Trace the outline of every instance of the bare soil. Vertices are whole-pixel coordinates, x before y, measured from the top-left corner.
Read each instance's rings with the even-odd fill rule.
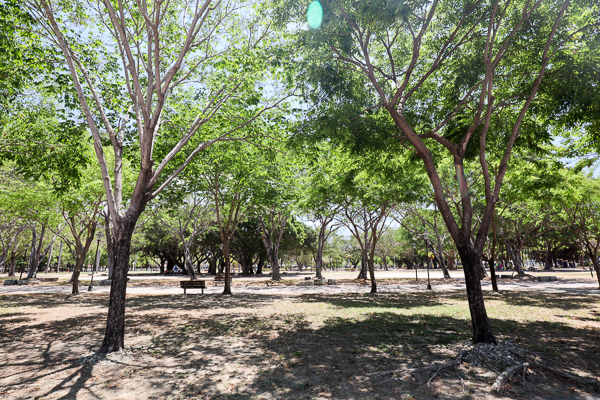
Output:
[[[508,292],[498,295],[486,295],[487,308],[498,338],[517,353],[496,354],[494,348],[474,351],[469,342],[470,320],[464,292],[435,293],[303,295],[294,296],[248,295],[129,296],[126,320],[126,351],[105,356],[94,353],[103,336],[108,296],[88,293],[76,296],[52,295],[0,295],[0,399],[412,399],[585,399],[600,398],[597,376],[600,371],[600,304],[598,295]],[[491,386],[503,369],[526,360],[541,363],[558,370],[589,379],[593,383],[581,383],[539,368],[531,368],[514,376],[499,393],[491,393]],[[462,350],[469,350],[471,355],[427,384],[434,372],[417,369],[453,361]]]

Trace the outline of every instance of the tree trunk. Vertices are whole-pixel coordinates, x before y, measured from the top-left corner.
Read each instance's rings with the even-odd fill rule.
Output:
[[[187,273],[190,278],[190,280],[194,281],[197,280],[193,266],[191,256],[189,249],[189,246],[186,246],[185,241],[183,241],[184,252],[185,262],[185,267],[187,271]],[[190,244],[191,246],[191,242],[190,240]]]
[[[499,293],[497,284],[495,268],[496,251],[497,239],[496,221],[495,216],[495,209],[492,215],[492,242],[490,252],[491,255],[489,264],[490,266],[490,270],[492,285],[493,292]]]
[[[359,273],[359,274],[356,279],[359,280],[366,280],[367,278],[367,264],[364,255],[363,255],[361,259],[361,267]]]
[[[28,274],[26,278],[31,279],[35,277],[35,270],[37,269],[37,265],[34,269],[35,258],[36,248],[36,233],[35,224],[32,228],[32,241],[28,266]]]
[[[99,350],[100,353],[108,353],[117,351],[121,351],[124,347],[125,312],[127,277],[131,245],[131,240],[135,225],[144,207],[143,205],[138,208],[138,213],[127,214],[119,219],[120,225],[119,229],[113,229],[113,235],[112,240],[114,255],[114,267],[109,300],[107,323],[104,340]]]
[[[62,256],[63,242],[64,241],[61,241],[57,263],[57,268],[56,272],[59,273],[60,271],[60,265]]]
[[[551,247],[550,242],[546,242],[546,248],[545,265],[544,269],[547,270],[551,270],[552,268],[551,251]]]
[[[45,273],[47,274],[50,267],[53,254],[53,249],[54,239],[51,244],[50,252],[48,258],[47,267],[46,265]]]
[[[272,275],[271,280],[281,280],[281,277],[279,269],[278,254],[276,254],[274,247],[271,240],[270,236],[265,233],[264,232],[262,236],[265,247],[271,266]]]
[[[457,246],[458,251],[462,261],[469,305],[472,322],[473,334],[473,343],[489,343],[496,344],[497,342],[494,336],[492,328],[485,307],[481,285],[480,276],[478,269],[480,268],[480,256],[468,245]],[[463,241],[469,243],[470,239],[468,236]]]
[[[104,225],[106,241],[107,257],[107,267],[108,279],[112,279],[113,272],[114,268],[114,262],[113,245],[111,236],[110,225],[110,220],[108,215],[104,215],[105,223]]]
[[[522,267],[522,266],[519,254],[519,250],[513,243],[506,241],[505,242],[505,246],[509,257],[513,262],[514,268],[518,275],[518,276],[522,277],[525,276],[525,273]]]
[[[324,236],[323,227],[320,232],[319,232],[317,252],[315,260],[315,268],[316,272],[315,277],[317,279],[323,279],[322,273],[323,255],[324,240]]]
[[[222,294],[225,295],[232,295],[230,282],[231,276],[230,258],[229,253],[229,242],[226,243],[223,243],[223,250],[225,261],[225,281],[224,290]]]
[[[79,278],[81,270],[82,267],[85,260],[85,254],[78,254],[76,259],[72,277],[71,279],[72,281],[72,295],[80,294],[79,293]]]
[[[16,252],[13,252],[11,257],[10,260],[9,272],[8,276],[10,277],[14,277],[15,275],[15,265],[17,256]]]
[[[371,284],[371,289],[370,293],[375,294],[373,293],[377,293],[377,285],[374,272],[374,264],[373,260],[370,256],[367,262],[368,266],[369,273]]]
[[[385,271],[388,271],[387,259],[388,258],[384,255],[381,256],[382,260],[383,268]]]
[[[256,275],[262,275],[263,273],[262,269],[263,271],[264,261],[265,261],[263,255],[259,256],[259,259],[257,264],[257,268]]]
[[[212,258],[214,259],[209,259],[207,260],[209,265],[207,273],[209,275],[216,275],[217,273],[217,259],[216,259]]]

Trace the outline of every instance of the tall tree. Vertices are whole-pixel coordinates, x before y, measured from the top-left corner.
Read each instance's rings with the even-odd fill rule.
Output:
[[[343,131],[336,138],[348,137],[346,127],[362,115],[379,111],[386,115],[397,131],[390,136],[413,150],[424,166],[433,188],[435,201],[462,259],[472,323],[474,342],[497,343],[485,308],[480,280],[480,258],[513,148],[521,140],[532,140],[539,129],[539,120],[530,117],[536,96],[547,70],[557,55],[574,51],[571,45],[579,32],[595,32],[599,24],[597,4],[564,0],[541,0],[537,2],[500,0],[492,2],[466,1],[459,4],[449,1],[429,1],[403,2],[382,0],[373,2],[337,0],[323,0],[324,21],[318,30],[298,30],[299,41],[310,44],[303,47],[309,73],[307,81],[322,88],[316,96],[314,86],[308,87],[319,105],[325,103],[330,106],[315,109],[317,114],[327,113],[342,121]],[[473,230],[474,209],[471,199],[469,173],[465,169],[465,160],[478,157],[485,184],[485,203],[477,230]],[[461,218],[457,219],[451,209],[438,169],[439,157],[445,154],[451,157],[460,194]],[[280,10],[286,22],[305,15],[305,4],[288,1]],[[497,164],[491,169],[487,157],[491,150],[501,153]],[[363,96],[346,96],[353,87],[369,88]],[[344,89],[341,83],[349,79],[350,83]]]
[[[179,2],[121,0],[97,2],[83,0],[64,3],[47,0],[26,0],[29,11],[39,23],[39,37],[59,48],[68,67],[77,98],[68,98],[68,106],[79,109],[92,136],[98,165],[102,174],[110,219],[114,264],[105,336],[99,351],[104,353],[121,350],[124,345],[124,322],[127,273],[133,230],[147,203],[160,194],[192,161],[199,153],[250,124],[266,110],[276,106],[283,99],[278,89],[262,91],[277,73],[286,56],[270,51],[281,38],[272,34],[273,25],[265,23],[265,13],[246,2],[234,0],[219,1],[205,0],[191,4]],[[137,178],[131,199],[124,205],[122,166],[124,156],[135,162]],[[115,158],[114,168],[110,172],[102,145],[105,141],[111,144]],[[192,111],[181,115],[177,103],[182,101],[194,106]],[[225,127],[223,121],[232,122]]]

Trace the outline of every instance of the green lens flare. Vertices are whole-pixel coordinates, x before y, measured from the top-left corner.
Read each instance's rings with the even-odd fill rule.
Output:
[[[311,29],[318,29],[321,25],[323,17],[323,10],[321,5],[319,1],[315,0],[309,5],[307,13],[307,20],[308,24]]]

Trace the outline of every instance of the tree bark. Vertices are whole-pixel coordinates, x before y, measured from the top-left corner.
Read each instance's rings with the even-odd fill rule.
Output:
[[[120,223],[118,229],[113,228],[113,239],[114,263],[113,278],[111,283],[106,330],[104,339],[99,350],[100,353],[108,353],[116,351],[121,351],[124,347],[125,313],[127,277],[131,245],[131,240],[135,225],[139,216],[143,210],[145,203],[137,208],[138,212],[132,212],[132,206],[130,206],[130,212],[120,218]]]
[[[57,264],[57,268],[56,272],[59,273],[60,271],[60,265],[62,256],[63,242],[61,239],[61,243],[60,245],[58,259]]]
[[[468,244],[463,244],[457,249],[461,258],[463,266],[469,306],[471,316],[473,332],[473,343],[489,343],[496,344],[497,342],[494,336],[493,331],[486,312],[478,269],[480,268],[480,257],[472,247]],[[463,242],[469,243],[470,238],[466,237]]]
[[[222,294],[225,295],[232,295],[230,282],[231,278],[231,268],[230,263],[229,246],[229,242],[227,241],[226,240],[224,244],[223,242],[223,250],[225,262],[225,281],[224,290]]]
[[[10,277],[14,277],[16,275],[15,272],[15,265],[17,256],[16,252],[13,251],[10,260],[9,272],[8,276]]]
[[[263,255],[259,256],[259,259],[257,263],[257,268],[256,275],[261,275],[263,274],[263,270],[264,262],[265,261]]]
[[[185,262],[185,266],[187,273],[190,278],[190,280],[194,281],[197,280],[193,266],[189,246],[191,246],[191,239],[189,244],[187,246],[184,239],[183,241],[184,253]]]
[[[316,279],[323,279],[322,273],[323,255],[323,251],[325,239],[324,236],[324,232],[323,228],[320,229],[318,240],[318,245],[317,252],[315,260],[315,267],[316,273],[315,275]]]

